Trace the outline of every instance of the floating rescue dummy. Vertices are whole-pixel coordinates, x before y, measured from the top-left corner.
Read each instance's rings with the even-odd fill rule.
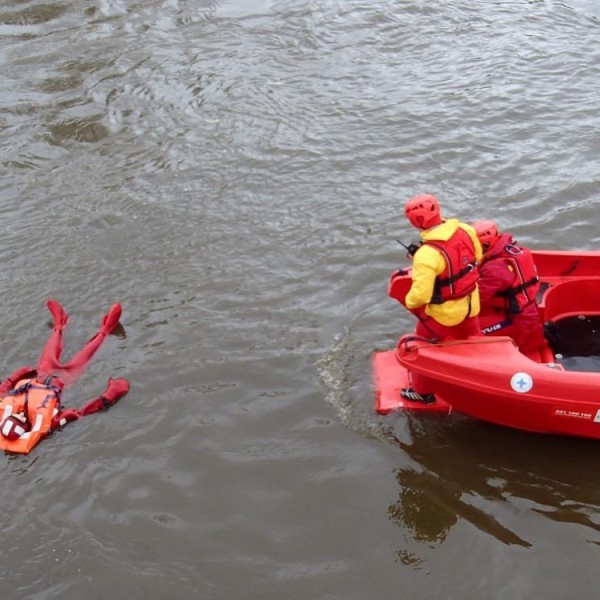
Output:
[[[37,367],[20,367],[0,384],[0,448],[11,453],[27,454],[44,438],[57,429],[80,418],[109,408],[129,391],[128,380],[109,378],[105,391],[79,409],[61,407],[61,392],[79,376],[106,337],[117,328],[122,311],[120,304],[114,304],[103,318],[98,331],[69,362],[62,364],[60,360],[63,348],[63,333],[68,321],[68,316],[61,305],[54,300],[48,300],[47,305],[53,319],[53,330],[40,356]]]

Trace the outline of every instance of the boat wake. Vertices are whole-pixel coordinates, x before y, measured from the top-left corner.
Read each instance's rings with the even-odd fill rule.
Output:
[[[325,400],[331,406],[342,423],[350,429],[357,432],[366,437],[381,439],[386,437],[384,431],[382,419],[374,413],[372,399],[371,373],[366,371],[370,365],[370,360],[359,360],[357,346],[350,329],[346,329],[336,336],[331,347],[317,363],[318,371],[321,381],[327,390]],[[369,402],[364,402],[367,396]]]

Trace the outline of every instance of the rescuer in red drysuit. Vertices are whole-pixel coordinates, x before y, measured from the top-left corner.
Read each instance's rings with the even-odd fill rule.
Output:
[[[120,304],[114,304],[103,318],[99,330],[69,362],[62,364],[60,360],[63,348],[63,332],[69,317],[58,302],[49,299],[47,306],[53,317],[53,332],[44,347],[36,367],[25,366],[16,370],[0,384],[0,448],[13,452],[26,453],[44,437],[68,423],[110,407],[129,391],[129,383],[124,378],[110,379],[104,392],[78,409],[62,407],[60,399],[65,386],[71,384],[82,371],[104,340],[118,325],[122,310]]]
[[[495,222],[488,220],[474,222],[473,226],[481,243],[484,255],[479,267],[480,277],[478,285],[481,303],[491,308],[494,317],[491,323],[487,320],[482,332],[487,335],[508,336],[512,338],[520,351],[525,353],[538,349],[544,344],[543,325],[536,301],[536,296],[540,286],[538,273],[531,251],[519,245],[508,232],[500,233]]]

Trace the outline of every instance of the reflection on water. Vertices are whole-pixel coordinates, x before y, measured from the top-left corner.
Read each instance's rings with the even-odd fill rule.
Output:
[[[401,526],[408,526],[417,541],[441,543],[445,540],[449,530],[456,522],[460,512],[457,501],[460,497],[461,493],[459,488],[451,482],[444,481],[437,476],[430,473],[405,468],[397,470],[396,478],[401,490],[397,501],[388,508],[388,514],[391,520]]]
[[[590,543],[600,544],[600,528],[598,508],[600,491],[595,483],[600,461],[596,443],[592,441],[531,434],[494,426],[460,416],[450,416],[446,418],[421,416],[408,419],[410,442],[387,430],[388,439],[402,448],[411,459],[411,465],[398,468],[395,473],[400,490],[397,500],[389,506],[388,514],[391,521],[410,530],[415,541],[428,544],[442,544],[460,519],[504,544],[531,547],[537,542],[527,531],[527,514],[531,511],[557,522],[574,524],[588,531],[583,534]],[[404,562],[414,563],[415,557],[403,550],[398,553]]]

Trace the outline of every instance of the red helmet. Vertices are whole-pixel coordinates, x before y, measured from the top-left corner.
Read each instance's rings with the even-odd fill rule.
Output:
[[[411,224],[418,229],[427,229],[433,226],[441,223],[441,219],[440,208],[437,200],[433,195],[427,194],[420,194],[409,199],[405,205],[405,215]]]
[[[499,233],[497,225],[494,221],[488,220],[481,220],[473,223],[473,227],[481,244],[484,253],[488,251],[495,243],[499,237]]]
[[[0,424],[0,432],[7,440],[14,441],[20,437],[31,429],[30,425],[25,416],[22,414],[11,414]]]

